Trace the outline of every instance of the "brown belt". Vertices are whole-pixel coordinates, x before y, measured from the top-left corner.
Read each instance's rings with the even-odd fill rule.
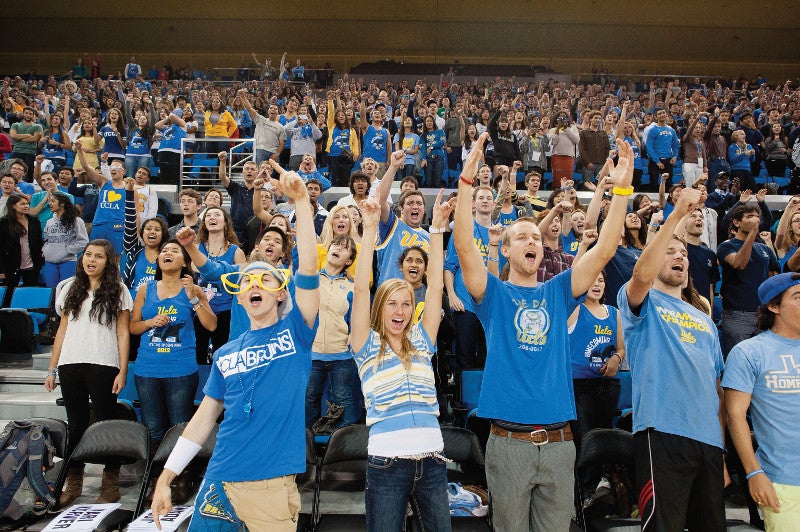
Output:
[[[528,442],[537,445],[543,445],[550,442],[560,442],[573,440],[573,435],[569,423],[563,429],[547,431],[543,429],[530,432],[514,432],[506,430],[492,424],[491,427],[491,433],[504,438],[510,437],[510,438]]]

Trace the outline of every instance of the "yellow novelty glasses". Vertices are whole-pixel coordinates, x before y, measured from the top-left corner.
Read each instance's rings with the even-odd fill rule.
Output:
[[[287,269],[272,268],[267,270],[262,273],[252,272],[233,272],[221,275],[221,279],[224,290],[230,294],[235,295],[245,292],[257,285],[257,286],[266,291],[280,291],[286,287],[290,278],[291,270]],[[270,279],[278,281],[278,286],[269,284]]]

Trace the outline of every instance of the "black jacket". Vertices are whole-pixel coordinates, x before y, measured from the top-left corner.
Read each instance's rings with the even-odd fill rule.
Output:
[[[13,213],[9,213],[6,217],[0,218],[0,271],[6,275],[13,275],[19,272],[21,257],[21,251],[19,238],[11,234],[9,227],[9,220],[8,216],[13,216]],[[40,270],[44,264],[44,259],[42,251],[43,245],[43,237],[42,228],[39,219],[34,216],[28,215],[28,243],[31,257],[33,261],[34,269]]]

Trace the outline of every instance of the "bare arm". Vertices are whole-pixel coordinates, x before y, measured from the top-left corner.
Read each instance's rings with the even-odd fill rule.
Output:
[[[227,189],[230,184],[231,180],[227,173],[226,169],[227,165],[227,153],[223,151],[218,153],[218,157],[220,162],[218,169],[218,176],[223,186]]]
[[[354,278],[354,286],[350,325],[350,343],[353,351],[357,353],[361,350],[369,337],[370,329],[370,296],[369,289],[373,260],[373,253],[378,231],[378,225],[381,214],[381,208],[376,198],[367,198],[362,205],[362,218],[364,230]]]
[[[295,229],[298,257],[298,275],[312,276],[320,274],[317,268],[317,239],[313,220],[312,207],[305,184],[296,172],[287,172],[274,161],[270,160],[270,165],[280,174],[280,181],[273,183],[283,192],[284,196],[294,201],[296,207],[295,214],[296,218]],[[307,289],[296,286],[294,300],[303,316],[305,323],[311,328],[316,321],[319,309],[319,288]]]
[[[676,205],[675,210],[664,222],[659,231],[653,239],[644,249],[634,268],[631,279],[627,286],[626,290],[629,306],[633,308],[639,307],[644,301],[655,279],[663,266],[667,248],[672,238],[680,219],[694,208],[700,200],[700,190],[690,188],[683,190]]]
[[[265,225],[269,225],[273,217],[272,214],[264,210],[261,198],[263,191],[264,180],[258,177],[254,182],[254,191],[252,205],[255,216]]]
[[[376,192],[376,197],[381,209],[381,214],[380,218],[382,222],[386,223],[389,219],[391,208],[388,202],[388,198],[390,193],[394,176],[398,168],[404,163],[405,153],[401,150],[393,153],[390,159],[390,165],[380,183]]]
[[[422,318],[422,324],[431,342],[435,344],[441,320],[443,285],[443,268],[444,260],[443,231],[448,223],[449,216],[455,205],[454,199],[441,204],[443,190],[441,188],[433,205],[431,229],[438,229],[430,233],[430,246],[429,263],[426,270],[427,282],[425,301],[425,311]]]
[[[741,248],[735,253],[731,253],[724,258],[725,262],[732,267],[739,270],[743,270],[749,262],[756,236],[759,234],[757,224],[747,235]]]
[[[459,179],[458,186],[459,198],[455,210],[455,223],[452,237],[456,248],[466,287],[476,302],[480,303],[486,291],[488,273],[483,261],[481,253],[474,243],[472,207],[472,187],[471,182],[476,175],[481,152],[489,136],[488,132],[484,132],[479,138],[474,148],[465,162],[462,174],[465,179]]]

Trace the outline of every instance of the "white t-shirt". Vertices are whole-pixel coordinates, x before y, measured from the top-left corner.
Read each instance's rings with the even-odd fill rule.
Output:
[[[58,365],[86,363],[110,366],[119,368],[119,348],[117,338],[117,323],[115,318],[109,325],[102,325],[89,317],[95,292],[90,291],[88,296],[84,301],[77,319],[70,318],[62,346]],[[56,313],[61,317],[67,295],[75,278],[64,284],[58,295],[55,304]],[[122,289],[120,297],[121,305],[121,310],[131,310],[133,306],[133,300],[127,287],[120,281]]]

